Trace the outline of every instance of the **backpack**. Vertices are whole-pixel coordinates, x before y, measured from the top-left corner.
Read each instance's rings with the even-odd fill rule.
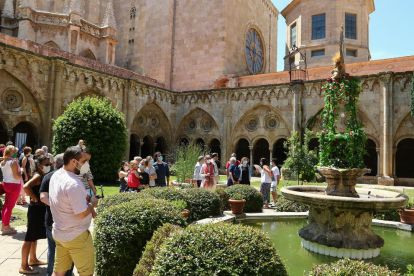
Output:
[[[241,170],[240,170],[239,166],[236,166],[233,172],[233,178],[238,178],[236,179],[240,178],[241,174]]]

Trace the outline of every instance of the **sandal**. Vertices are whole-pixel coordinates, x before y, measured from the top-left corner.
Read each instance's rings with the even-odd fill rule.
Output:
[[[11,227],[3,227],[1,231],[2,233],[2,235],[16,234],[17,232],[17,230],[15,228]]]
[[[32,266],[45,265],[48,263],[46,262],[39,261],[37,262],[29,262],[29,266]]]
[[[16,205],[24,205],[24,203],[22,202],[17,202]]]
[[[24,274],[38,274],[39,272],[39,271],[34,269],[30,270],[26,270],[21,268],[19,269],[19,273]]]

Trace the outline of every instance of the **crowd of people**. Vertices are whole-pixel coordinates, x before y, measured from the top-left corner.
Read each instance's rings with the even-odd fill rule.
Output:
[[[74,267],[78,269],[79,275],[94,275],[94,250],[92,236],[89,230],[91,220],[97,216],[95,209],[98,203],[97,194],[89,164],[92,155],[88,148],[84,146],[84,142],[80,140],[78,145],[70,147],[64,152],[53,157],[46,146],[36,150],[33,156],[31,148],[24,145],[19,148],[15,147],[12,142],[0,146],[0,193],[5,195],[4,205],[1,211],[2,219],[1,231],[3,235],[12,235],[17,233],[16,229],[10,226],[11,214],[16,204],[26,204],[25,195],[27,194],[30,198],[27,214],[27,229],[21,253],[22,258],[19,270],[20,274],[36,274],[40,272],[33,267],[47,264],[47,276],[72,276]],[[40,261],[36,256],[37,242],[41,239],[47,239],[48,243],[47,263]]]

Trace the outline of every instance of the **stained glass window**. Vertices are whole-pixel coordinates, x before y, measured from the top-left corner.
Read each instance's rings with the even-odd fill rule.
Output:
[[[350,14],[346,13],[345,16],[345,37],[349,39],[357,39],[356,30],[356,15],[354,14]]]
[[[247,35],[246,40],[246,58],[249,70],[252,74],[255,74],[262,73],[264,68],[264,46],[261,38],[258,32],[254,29],[250,29]]]
[[[312,40],[320,39],[324,39],[325,37],[325,28],[326,24],[325,19],[325,14],[318,14],[320,15],[316,15],[312,16]]]

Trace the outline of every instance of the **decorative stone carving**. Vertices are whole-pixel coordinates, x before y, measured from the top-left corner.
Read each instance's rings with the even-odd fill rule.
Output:
[[[258,128],[259,123],[258,119],[254,116],[251,116],[246,119],[246,128],[250,131],[252,131]]]
[[[206,118],[202,120],[202,129],[207,132],[211,131],[211,130],[213,127],[213,123],[210,118]]]
[[[151,119],[151,123],[152,127],[157,128],[159,127],[160,123],[160,121],[158,117],[154,117]]]
[[[106,9],[104,18],[102,23],[102,27],[110,27],[116,30],[116,23],[115,18],[114,11],[113,7],[112,2],[109,2]]]
[[[265,126],[268,130],[272,130],[276,129],[278,125],[278,121],[276,117],[276,116],[271,115],[267,117],[266,116],[265,122]]]
[[[145,126],[147,122],[146,116],[144,115],[140,115],[137,120],[139,125],[141,126]]]
[[[13,4],[13,0],[6,0],[4,6],[3,10],[2,11],[2,17],[7,18],[14,18],[14,11]]]
[[[79,0],[72,0],[70,10],[71,13],[75,13],[80,15],[81,13],[81,1]]]
[[[70,10],[70,5],[69,0],[65,0],[63,5],[62,7],[62,11],[60,11],[64,14],[69,14]]]
[[[10,110],[14,110],[22,105],[23,101],[23,97],[22,94],[17,91],[13,90],[9,90],[3,94],[3,102],[6,109]]]
[[[195,120],[191,119],[187,121],[186,128],[188,132],[191,132],[195,130],[197,125]]]

